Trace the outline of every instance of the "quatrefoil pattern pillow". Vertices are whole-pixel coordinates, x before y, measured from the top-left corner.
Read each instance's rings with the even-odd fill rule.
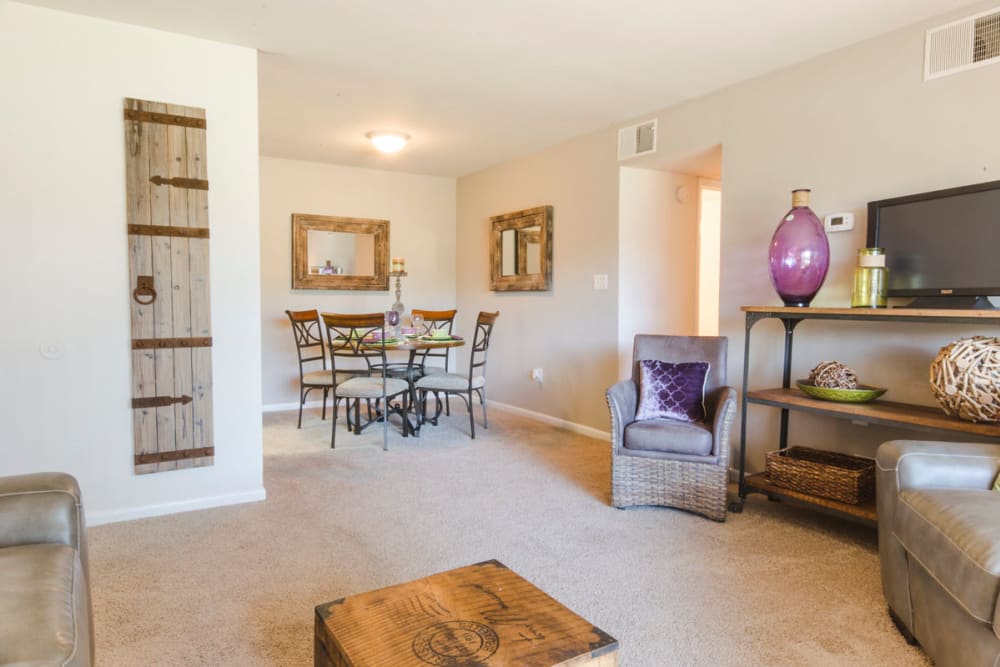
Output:
[[[636,420],[643,420],[665,418],[688,422],[700,422],[705,420],[704,394],[705,382],[710,365],[707,361],[674,363],[657,360],[641,360],[640,365],[640,394]]]

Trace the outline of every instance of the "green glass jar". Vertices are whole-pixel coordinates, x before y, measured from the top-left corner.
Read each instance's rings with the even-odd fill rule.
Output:
[[[859,248],[858,253],[858,262],[854,275],[851,306],[855,308],[883,308],[887,306],[887,292],[888,270],[885,265],[885,252],[883,248]]]

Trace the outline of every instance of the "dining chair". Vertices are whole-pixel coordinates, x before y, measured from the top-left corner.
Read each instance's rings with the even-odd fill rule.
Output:
[[[326,358],[321,331],[319,314],[317,310],[294,311],[284,310],[292,325],[299,362],[299,380],[300,398],[297,428],[301,428],[303,408],[308,393],[313,390],[322,390],[322,419],[325,421],[327,397],[338,382],[348,379],[349,375],[343,373],[338,376],[326,367]],[[312,368],[319,362],[321,368]]]
[[[729,435],[736,408],[736,390],[726,384],[727,360],[727,339],[723,337],[636,335],[634,340],[632,377],[613,385],[606,394],[611,416],[612,505],[617,508],[633,506],[664,506],[688,510],[718,521],[726,520],[726,494],[730,450]]]
[[[475,331],[470,353],[469,374],[465,375],[445,372],[426,375],[415,382],[418,398],[418,412],[422,419],[427,419],[436,424],[442,409],[440,394],[445,394],[445,401],[449,395],[458,395],[466,403],[469,415],[471,437],[475,439],[475,425],[473,405],[473,392],[479,396],[483,414],[483,428],[488,428],[485,393],[485,378],[487,353],[494,325],[499,315],[498,311],[493,313],[480,312],[477,318]],[[434,418],[425,418],[427,393],[434,393],[437,400],[436,410]]]
[[[384,313],[356,314],[323,313],[321,316],[325,325],[327,342],[333,371],[337,372],[338,359],[343,367],[350,360],[360,360],[367,371],[365,375],[356,375],[336,384],[334,388],[333,423],[331,439],[331,449],[335,447],[338,406],[337,399],[344,398],[349,416],[352,402],[354,409],[353,431],[358,435],[373,422],[381,420],[383,424],[383,449],[388,450],[388,435],[389,413],[399,412],[405,421],[410,387],[406,380],[390,377],[384,372],[372,373],[373,366],[380,365],[383,369],[387,367],[386,352],[387,346],[374,337],[375,332],[381,333],[384,329]],[[370,405],[370,401],[376,401],[376,415],[362,424],[359,405],[363,400]],[[402,405],[398,408],[391,406],[390,400],[398,396]],[[346,372],[360,372],[355,366]],[[353,428],[348,418],[348,431]]]
[[[415,308],[411,310],[411,317],[418,315],[423,317],[425,331],[417,331],[418,334],[428,333],[434,329],[447,329],[449,336],[453,333],[454,320],[458,309],[444,310],[427,310]],[[425,350],[421,357],[420,366],[421,375],[429,375],[449,372],[449,367],[451,348],[445,348],[436,350]],[[427,359],[444,359],[443,367],[438,365],[427,365]],[[445,400],[445,413],[450,416],[450,401],[446,395]]]

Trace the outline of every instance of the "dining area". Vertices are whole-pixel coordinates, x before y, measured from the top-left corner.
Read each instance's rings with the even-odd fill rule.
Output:
[[[404,437],[419,437],[426,425],[436,426],[441,416],[451,414],[452,406],[464,405],[468,413],[469,437],[474,439],[476,431],[475,404],[477,398],[484,428],[488,428],[486,389],[486,362],[493,329],[500,312],[479,312],[471,329],[461,334],[456,326],[457,309],[435,310],[414,308],[407,315],[394,308],[383,312],[357,313],[322,312],[316,309],[285,311],[292,330],[298,361],[299,398],[297,428],[302,429],[303,410],[311,396],[320,399],[320,420],[327,420],[327,400],[330,404],[330,448],[336,448],[339,435],[360,435],[369,428],[382,428],[382,450],[388,450],[390,428]],[[456,368],[456,349],[468,347],[468,364],[461,369]]]

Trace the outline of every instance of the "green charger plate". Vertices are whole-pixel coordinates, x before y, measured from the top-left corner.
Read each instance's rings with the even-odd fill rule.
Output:
[[[797,380],[796,384],[799,389],[811,397],[823,400],[850,403],[864,403],[872,401],[885,393],[887,389],[865,385],[861,385],[856,389],[840,389],[820,387],[813,385],[807,380]]]

